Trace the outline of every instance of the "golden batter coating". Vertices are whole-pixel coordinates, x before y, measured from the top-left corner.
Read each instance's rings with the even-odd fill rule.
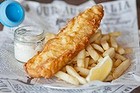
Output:
[[[70,61],[83,49],[87,46],[89,42],[89,37],[90,39],[91,35],[95,33],[99,26],[104,13],[102,5],[96,5],[88,9],[82,13],[75,17],[69,22],[65,28],[61,29],[59,33],[57,34],[55,38],[49,40],[46,44],[42,52],[41,52],[37,54],[26,63],[25,64],[24,66],[26,71],[29,75],[30,77],[39,78],[39,77],[50,78],[61,69]]]

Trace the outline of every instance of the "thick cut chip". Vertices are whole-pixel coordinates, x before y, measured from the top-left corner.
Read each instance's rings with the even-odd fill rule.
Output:
[[[89,74],[89,70],[85,68],[75,67],[74,69],[78,72],[80,72],[78,73],[82,76],[87,76]]]
[[[90,58],[85,58],[85,67],[83,68],[87,68],[89,64]]]
[[[78,79],[81,84],[86,84],[87,83],[86,79],[82,77],[76,72],[74,68],[70,66],[66,66],[67,73],[74,77]]]
[[[108,55],[109,56],[112,58],[115,56],[115,49],[113,48],[109,48],[111,49],[106,50],[103,54],[104,57]]]
[[[119,46],[117,51],[118,51],[119,54],[125,54],[125,50],[121,47]]]
[[[76,80],[76,78],[71,76],[68,74],[61,71],[60,71],[56,73],[55,76],[67,82],[75,85],[79,85],[79,82],[77,78]]]
[[[99,55],[96,51],[96,49],[95,51],[91,45],[90,44],[87,48],[87,50],[89,54],[93,59],[95,61],[97,61],[98,60],[100,56]]]
[[[119,65],[115,70],[113,73],[113,76],[115,79],[119,77],[128,69],[131,64],[130,60],[128,59],[126,60]]]
[[[77,66],[80,67],[85,67],[85,62],[86,52],[84,48],[82,51],[81,50],[77,56]]]
[[[101,35],[101,31],[102,30],[98,29],[98,32],[97,32],[91,36],[90,41],[91,43],[95,41],[96,39],[97,41],[97,37],[98,39]]]
[[[117,41],[116,43],[116,38],[114,37],[110,37],[110,42],[112,47],[115,48],[116,51],[118,47]]]
[[[108,41],[101,41],[101,44],[104,50],[108,50],[110,48],[108,43],[106,42]]]
[[[103,48],[97,44],[92,44],[92,45],[94,48],[95,49],[101,52],[104,52]]]

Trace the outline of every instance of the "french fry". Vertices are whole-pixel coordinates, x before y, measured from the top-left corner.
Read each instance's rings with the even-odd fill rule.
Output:
[[[92,65],[93,63],[97,63],[91,58],[89,61],[88,65]]]
[[[125,49],[125,54],[129,54],[133,53],[133,49],[131,48],[125,48],[124,51]]]
[[[78,79],[74,78],[76,77],[71,76],[68,74],[61,71],[57,72],[55,75],[56,77],[61,79],[67,82],[75,85],[79,85],[79,83]]]
[[[85,58],[85,67],[83,68],[87,68],[89,64],[90,58]]]
[[[80,67],[85,67],[85,60],[86,52],[84,48],[82,51],[81,50],[77,56],[77,66]]]
[[[87,48],[87,50],[89,54],[93,59],[95,61],[97,61],[99,58],[100,57],[98,53],[93,49],[91,45],[90,44]]]
[[[117,53],[115,53],[115,58],[118,59],[122,60],[122,61],[126,60],[126,56],[125,58],[124,56]]]
[[[113,37],[117,37],[121,36],[122,33],[120,32],[110,32],[109,35]]]
[[[111,57],[112,59],[115,55],[115,49],[113,48],[111,48],[107,50],[103,53],[103,57],[107,56],[107,55]]]
[[[117,67],[123,62],[119,59],[117,59],[114,64],[114,67]]]
[[[118,53],[121,54],[125,54],[125,50],[121,47],[119,46],[117,50]]]
[[[107,33],[106,35],[103,35],[102,39],[101,37],[101,41],[108,41],[110,37],[109,36]]]
[[[89,74],[89,70],[88,69],[79,67],[75,67],[74,69],[78,72],[79,72],[80,75],[85,77],[86,76]]]
[[[114,37],[110,37],[110,42],[112,47],[115,48],[116,51],[118,47],[117,41],[116,43],[116,38]]]
[[[101,52],[104,52],[103,48],[97,44],[92,44],[93,48]]]
[[[82,77],[76,72],[74,68],[70,66],[66,66],[66,69],[67,73],[74,77],[78,79],[81,84],[86,84],[87,83],[86,79]]]
[[[95,67],[96,65],[94,62],[91,66],[91,67]]]
[[[110,48],[108,43],[106,42],[108,41],[101,41],[101,44],[104,50],[108,50]]]
[[[126,60],[119,65],[115,70],[113,73],[113,76],[115,79],[121,76],[128,68],[131,64],[130,60],[128,59]]]
[[[100,38],[101,32],[102,31],[99,31],[97,32],[91,36],[90,41],[90,43],[94,42],[99,36]]]
[[[101,40],[102,36],[100,35],[94,42],[94,43],[99,44],[101,43]]]
[[[84,59],[86,54],[86,52],[84,48],[83,50],[81,50],[77,56],[77,59]]]
[[[111,75],[110,73],[104,81],[107,82],[114,80],[113,79],[112,73]]]

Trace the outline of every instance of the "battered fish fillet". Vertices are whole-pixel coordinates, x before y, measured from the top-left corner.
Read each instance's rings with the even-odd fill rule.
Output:
[[[29,75],[30,77],[37,78],[42,77],[46,78],[50,78],[61,69],[70,61],[83,49],[87,46],[89,42],[89,37],[90,39],[91,35],[95,33],[99,26],[104,13],[102,5],[96,5],[92,7],[81,13],[77,16],[72,19],[71,20],[67,25],[65,28],[61,29],[61,30],[55,37],[55,38],[49,40],[46,44],[42,52],[41,52],[37,54],[26,63],[25,64],[24,66],[26,71]]]

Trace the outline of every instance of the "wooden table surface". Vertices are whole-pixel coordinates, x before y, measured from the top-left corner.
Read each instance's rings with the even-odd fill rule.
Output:
[[[66,2],[70,4],[78,5],[87,1],[88,0],[63,0]],[[140,28],[140,0],[137,0],[137,8],[138,14],[138,18],[139,30]],[[32,1],[37,1],[43,3],[49,3],[53,1],[54,0],[29,0]],[[93,0],[97,3],[106,2],[111,1],[115,1],[113,0]],[[140,93],[140,87],[137,88],[130,93]],[[2,25],[0,23],[0,31],[2,29]],[[2,0],[0,0],[0,1],[4,1]]]

